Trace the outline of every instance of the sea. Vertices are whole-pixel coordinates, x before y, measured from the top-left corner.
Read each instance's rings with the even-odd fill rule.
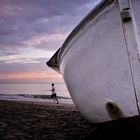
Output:
[[[1,81],[0,86],[0,100],[7,100],[22,101],[39,102],[47,102],[51,103],[55,101],[50,98],[51,93],[50,88],[51,90],[51,83],[20,83],[22,82],[16,83],[12,82],[6,83],[7,82],[2,83]],[[55,83],[55,87],[58,98],[60,103],[74,104],[73,103],[73,102],[70,95],[68,90],[67,89],[65,84],[63,83]]]

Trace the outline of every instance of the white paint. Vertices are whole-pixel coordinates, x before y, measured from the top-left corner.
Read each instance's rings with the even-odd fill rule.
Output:
[[[121,20],[120,13],[117,3],[115,3],[109,7],[104,10],[92,21],[81,30],[73,39],[68,46],[69,50],[65,55],[62,61],[61,66],[61,71],[64,76],[64,79],[72,97],[77,107],[83,116],[84,116],[89,120],[93,122],[102,122],[111,120],[111,119],[106,110],[105,105],[110,100],[118,105],[126,117],[133,116],[138,114],[135,97],[132,79],[131,74],[125,42],[123,32]]]
[[[129,2],[129,0],[118,0],[119,4],[119,5],[121,12],[125,9],[129,8],[130,7]]]
[[[111,101],[117,105],[123,113],[125,118],[135,116],[139,114],[140,100],[140,63],[138,59],[138,52],[140,36],[140,29],[139,31],[140,23],[139,13],[140,11],[140,4],[139,0],[130,0],[130,9],[132,13],[132,20],[123,22],[121,16],[120,12],[124,6],[124,2],[128,2],[128,0],[119,0],[119,4],[116,0],[110,5],[104,9],[93,19],[84,26],[70,41],[61,56],[60,70],[62,74],[75,104],[83,116],[90,121],[98,123],[112,120],[108,113],[106,109],[106,103]],[[119,6],[120,2],[123,5]]]
[[[131,10],[133,14],[133,18],[132,22],[133,22],[132,28],[131,29],[129,24],[128,23],[125,27],[125,28],[127,32],[126,31],[127,40],[129,41],[127,41],[129,45],[128,46],[129,51],[131,55],[130,56],[131,63],[132,67],[133,76],[134,80],[135,88],[138,101],[138,105],[140,109],[140,60],[139,56],[140,52],[140,15],[139,17],[140,9],[140,1],[138,0],[131,0],[130,3],[131,6]]]

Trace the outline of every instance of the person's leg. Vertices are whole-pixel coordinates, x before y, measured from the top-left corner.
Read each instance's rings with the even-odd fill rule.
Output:
[[[55,98],[53,94],[52,93],[51,97],[55,102]]]
[[[52,100],[53,99],[53,95],[51,95]]]
[[[55,98],[57,102],[58,105],[59,103],[58,98],[56,96]]]

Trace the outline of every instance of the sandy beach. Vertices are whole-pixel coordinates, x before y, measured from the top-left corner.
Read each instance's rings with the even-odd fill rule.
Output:
[[[116,139],[125,138],[127,137],[135,139],[135,137],[140,136],[140,127],[137,127],[137,128],[132,125],[124,124],[120,122],[114,125],[110,125],[103,127],[99,127],[98,130],[95,124],[90,123],[83,118],[79,113],[75,107],[74,105],[62,104],[49,103],[39,104],[30,102],[26,102],[4,101],[0,101],[0,140],[78,140],[107,139]]]
[[[93,125],[89,123],[80,116],[74,105],[60,104],[51,103],[51,104],[45,103],[40,105],[36,103],[26,102],[4,101],[0,101],[0,139],[11,140],[29,140],[27,139],[36,140],[78,140],[83,139],[87,136],[93,131],[95,130],[95,126],[94,128]]]

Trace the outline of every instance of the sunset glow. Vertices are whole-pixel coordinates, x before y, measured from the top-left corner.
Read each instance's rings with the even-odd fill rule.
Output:
[[[59,48],[60,48],[70,33],[81,20],[100,0],[74,0],[68,1],[62,0],[58,1],[54,0],[44,0],[46,1],[38,0],[35,1],[33,0],[28,1],[24,0],[16,1],[18,0],[1,0],[0,3],[0,64],[0,82],[32,82],[63,82],[63,79],[61,75],[52,70],[46,66],[46,63],[57,50]]]
[[[22,72],[10,73],[6,73],[0,74],[0,82],[5,81],[10,81],[10,82],[12,81],[19,82],[23,81],[28,82],[28,81],[33,82],[54,82],[52,81],[59,82],[63,82],[62,76],[54,71],[52,70],[48,70],[50,71],[40,71],[26,72]]]

